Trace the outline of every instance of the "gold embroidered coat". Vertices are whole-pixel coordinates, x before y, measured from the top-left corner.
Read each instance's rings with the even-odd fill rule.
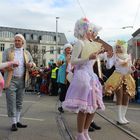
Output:
[[[14,59],[14,53],[15,55],[14,51],[14,47],[10,47],[12,48],[8,48],[8,49],[4,51],[3,56],[3,62],[9,61],[13,61]],[[11,69],[13,68],[9,69],[7,71],[6,70],[4,74],[5,84],[5,88],[8,88],[10,84],[12,77],[13,73],[13,69]],[[24,49],[23,52],[24,58],[24,62],[25,64],[29,62],[34,64],[32,65],[35,66],[35,63],[34,63],[31,55],[28,51]],[[25,87],[27,87],[27,82],[29,79],[29,68],[28,70],[25,66]]]

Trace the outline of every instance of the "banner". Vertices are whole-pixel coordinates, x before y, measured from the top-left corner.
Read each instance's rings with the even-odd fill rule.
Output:
[[[134,45],[140,47],[140,40],[138,40],[134,42]]]

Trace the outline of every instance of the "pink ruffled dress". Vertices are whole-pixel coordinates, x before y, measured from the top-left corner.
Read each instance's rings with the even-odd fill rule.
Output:
[[[75,65],[74,74],[73,78],[67,91],[65,100],[62,105],[65,110],[71,111],[77,113],[80,111],[87,113],[93,113],[98,109],[104,110],[105,108],[102,98],[102,85],[101,85],[97,76],[93,71],[93,67],[94,61],[92,60],[90,60],[82,64],[79,64]]]

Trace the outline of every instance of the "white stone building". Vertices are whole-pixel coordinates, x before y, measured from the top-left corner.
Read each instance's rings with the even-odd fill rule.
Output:
[[[67,40],[64,33],[58,33],[58,41],[57,50],[56,47],[56,33],[54,32],[43,31],[33,30],[24,29],[5,27],[0,27],[0,63],[2,60],[2,53],[5,49],[10,47],[14,45],[14,35],[18,33],[19,33],[23,34],[25,38],[27,43],[27,48],[25,49],[29,50],[34,60],[34,61],[38,66],[43,65],[47,65],[49,61],[51,61],[55,62],[59,55],[60,54],[62,53],[62,49],[64,44],[67,43]]]

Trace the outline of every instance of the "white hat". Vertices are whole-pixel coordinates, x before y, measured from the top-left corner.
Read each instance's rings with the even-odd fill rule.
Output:
[[[98,33],[102,28],[103,27],[93,24],[93,31],[94,33]]]
[[[66,43],[68,44],[65,44],[63,48],[65,52],[65,50],[66,48],[70,48],[72,51],[72,45],[70,43]]]

